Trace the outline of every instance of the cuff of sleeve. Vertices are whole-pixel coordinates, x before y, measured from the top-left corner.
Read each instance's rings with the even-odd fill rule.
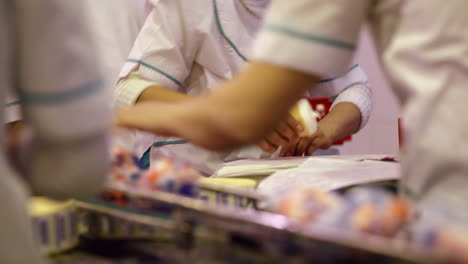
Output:
[[[303,36],[296,32],[290,32],[286,29],[273,31],[269,30],[267,26],[260,34],[255,44],[253,52],[253,59],[256,60],[281,66],[316,75],[320,77],[333,76],[346,72],[352,58],[354,49],[350,43],[348,47],[341,47],[331,44],[326,43],[333,40],[323,40],[315,41],[313,36]]]
[[[360,130],[365,127],[370,117],[373,108],[372,101],[372,91],[367,84],[359,84],[348,88],[336,97],[331,107],[332,109],[336,105],[344,102],[351,103],[357,106],[361,113],[361,119]]]
[[[13,105],[5,108],[5,123],[9,123],[21,120],[22,119],[20,105]]]
[[[114,104],[114,108],[117,109],[129,107],[135,104],[138,98],[144,90],[151,86],[159,85],[155,82],[140,78],[137,73],[131,73],[128,77],[120,80],[117,85],[115,92]]]

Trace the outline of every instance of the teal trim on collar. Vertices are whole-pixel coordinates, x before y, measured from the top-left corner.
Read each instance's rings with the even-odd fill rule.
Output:
[[[333,39],[327,38],[320,36],[304,32],[300,32],[282,25],[270,24],[266,24],[263,28],[269,31],[280,33],[291,36],[292,37],[323,44],[349,50],[355,50],[356,46],[355,44]]]
[[[21,104],[22,102],[21,100],[18,100],[11,102],[4,105],[4,107],[9,107]]]
[[[248,61],[247,59],[240,51],[237,47],[226,34],[222,26],[220,19],[218,7],[217,2],[217,0],[213,0],[214,9],[214,13],[216,21],[217,26],[219,31],[222,36],[232,48],[240,58],[246,62]]]
[[[130,58],[126,60],[128,61],[126,62],[133,62],[148,68],[159,73],[169,79],[177,85],[182,86],[182,82],[178,81],[178,80],[167,73],[159,69],[144,62],[136,59],[132,59]]]
[[[26,92],[23,90],[19,90],[19,95],[21,103],[31,105],[42,105],[61,104],[81,99],[100,90],[103,86],[102,80],[96,80],[88,83],[84,85],[69,91],[44,93],[40,92]]]
[[[317,83],[323,83],[333,81],[337,79],[350,72],[359,66],[359,64],[356,64],[354,65],[350,68],[343,74],[342,75],[331,78],[321,80]]]
[[[176,140],[174,141],[156,142],[151,145],[143,154],[139,161],[139,164],[141,168],[149,168],[150,164],[150,154],[152,147],[160,147],[168,145],[173,145],[184,144],[188,142],[184,140]]]

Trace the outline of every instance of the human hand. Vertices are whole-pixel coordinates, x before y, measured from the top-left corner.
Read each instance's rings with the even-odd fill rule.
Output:
[[[6,124],[6,146],[7,156],[11,166],[20,171],[24,164],[23,160],[25,160],[23,156],[25,152],[23,148],[30,143],[31,139],[30,136],[30,131],[24,123],[23,121],[17,121]]]
[[[286,152],[286,156],[294,156],[310,155],[318,149],[328,149],[335,141],[351,135],[359,130],[361,119],[361,111],[353,104],[344,102],[335,105],[325,117],[319,121],[316,132],[312,135],[308,137],[302,137],[299,143],[294,146],[290,146]]]
[[[332,146],[334,140],[332,134],[328,131],[319,125],[315,133],[310,136],[302,137],[298,140],[297,144],[290,144],[284,153],[283,157],[294,156],[304,156],[302,155],[308,156],[312,155],[317,149],[327,149]]]
[[[24,125],[22,121],[14,121],[16,122],[9,123],[6,125],[7,137],[8,138],[7,143],[7,151],[9,154],[9,156],[16,156],[13,154],[18,151],[20,144],[20,142],[21,134],[24,129]]]
[[[283,121],[267,136],[258,143],[263,151],[273,153],[281,146],[282,148],[280,156],[283,156],[289,148],[290,145],[296,145],[299,141],[299,135],[304,129],[300,122],[293,118],[292,116],[288,115],[287,119]]]

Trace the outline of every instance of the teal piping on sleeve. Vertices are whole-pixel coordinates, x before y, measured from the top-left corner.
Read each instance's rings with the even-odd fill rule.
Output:
[[[334,39],[324,37],[304,32],[297,31],[293,29],[287,27],[283,25],[271,24],[266,24],[264,27],[266,30],[283,34],[296,38],[308,41],[313,42],[344,49],[350,50],[352,51],[356,49],[356,45],[354,43],[350,43]]]
[[[103,80],[96,80],[88,83],[84,85],[69,91],[59,92],[27,92],[23,90],[19,89],[18,95],[19,95],[21,103],[29,105],[45,105],[62,104],[81,99],[90,95],[100,90],[103,86]]]
[[[11,107],[16,105],[20,105],[22,102],[21,100],[15,100],[17,101],[10,102],[5,104],[4,107],[6,108]]]
[[[342,75],[326,79],[323,79],[318,82],[319,83],[323,83],[333,81],[337,79],[350,72],[359,66],[359,64],[355,64],[344,73]]]
[[[238,55],[240,57],[245,61],[247,62],[248,60],[239,50],[235,44],[232,41],[226,34],[222,26],[220,19],[219,12],[217,4],[217,0],[213,0],[215,16],[217,25],[219,31],[222,36]],[[322,41],[326,41],[327,43],[330,42],[330,44],[335,45],[341,45],[347,47],[352,47],[352,49],[355,49],[355,45],[334,40],[329,40],[322,38],[319,39]],[[339,76],[318,81],[320,82],[318,83],[323,83],[327,82],[332,81],[341,77],[342,75]],[[360,65],[356,64],[355,63],[345,74],[351,71]],[[298,34],[302,35],[302,33],[299,33],[288,30],[288,33],[297,35]],[[281,31],[273,25],[267,25],[267,30],[270,26],[276,28],[276,30]],[[284,28],[282,28],[282,30],[287,30]],[[271,31],[275,31],[274,29]],[[320,37],[316,37],[314,38],[318,38]]]
[[[174,141],[156,142],[151,145],[143,154],[139,161],[139,164],[140,168],[145,168],[145,169],[149,168],[150,164],[150,154],[152,147],[162,147],[168,145],[173,145],[184,144],[188,142],[184,140],[176,140]]]
[[[127,62],[131,62],[136,63],[152,70],[157,72],[165,77],[169,79],[177,85],[179,86],[183,86],[182,83],[172,76],[165,72],[159,69],[144,62],[140,60],[134,59],[129,58],[128,60],[127,58]]]

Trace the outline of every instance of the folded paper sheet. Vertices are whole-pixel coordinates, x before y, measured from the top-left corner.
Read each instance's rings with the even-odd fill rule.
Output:
[[[263,194],[268,196],[281,194],[291,189],[307,186],[314,187],[322,190],[329,191],[354,185],[398,179],[400,175],[400,163],[371,160],[364,156],[359,156],[349,157],[343,156],[341,157],[313,157],[309,158],[299,166],[297,168],[279,171],[270,176],[261,182],[258,187],[258,191]],[[369,158],[375,158],[374,156]]]
[[[307,158],[301,157],[297,157],[293,158],[288,158],[266,159],[249,159],[241,160],[225,163],[223,167],[215,173],[212,177],[242,177],[263,176],[267,176],[279,171],[287,169],[295,168],[302,164]]]

